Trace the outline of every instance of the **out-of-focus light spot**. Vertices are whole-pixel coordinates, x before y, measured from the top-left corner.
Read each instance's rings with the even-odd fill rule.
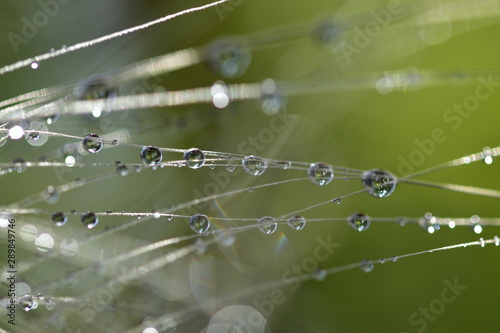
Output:
[[[53,248],[54,244],[54,240],[52,236],[50,234],[46,233],[42,233],[40,236],[35,239],[35,245],[37,249],[41,252],[47,252]]]
[[[23,128],[21,126],[17,125],[10,128],[8,133],[10,138],[14,140],[18,140],[23,137],[25,133]]]

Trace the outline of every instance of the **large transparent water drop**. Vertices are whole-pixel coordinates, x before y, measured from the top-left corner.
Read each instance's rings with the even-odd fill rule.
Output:
[[[91,229],[93,228],[98,224],[99,220],[97,216],[94,212],[86,212],[81,215],[81,223],[86,227],[89,229]]]
[[[55,225],[58,226],[62,226],[66,224],[67,223],[67,219],[66,215],[62,212],[59,211],[52,214],[51,218]]]
[[[190,228],[195,232],[200,234],[206,232],[210,227],[210,222],[207,216],[203,214],[196,214],[190,217],[189,224]]]
[[[362,181],[365,188],[370,195],[377,198],[384,198],[390,196],[394,191],[396,187],[397,183],[397,178],[393,175],[390,172],[378,169],[373,169],[364,172],[362,176]]]
[[[155,147],[151,146],[144,146],[141,151],[141,159],[143,163],[147,165],[154,166],[158,164],[162,161],[162,154],[161,150]]]
[[[84,149],[88,152],[93,154],[98,152],[102,149],[103,145],[103,141],[98,134],[91,133],[87,135],[83,138],[82,144]]]
[[[186,165],[190,168],[194,169],[201,168],[205,163],[205,156],[203,152],[200,149],[196,148],[191,148],[184,153],[183,158],[186,162]]]
[[[333,169],[328,165],[324,163],[320,162],[316,162],[311,164],[308,170],[308,174],[311,181],[316,184],[322,186],[329,184],[334,177]]]
[[[243,159],[242,164],[243,168],[248,174],[256,176],[263,174],[267,167],[267,162],[263,159],[259,157],[251,155],[249,155]]]
[[[303,216],[299,215],[294,215],[287,220],[287,223],[292,229],[297,230],[302,230],[304,227],[306,223],[306,219]]]
[[[267,216],[261,218],[258,222],[260,231],[266,234],[270,234],[274,233],[277,228],[276,220],[273,217]]]
[[[370,218],[367,214],[357,212],[357,213],[352,214],[349,218],[349,224],[354,230],[359,231],[359,232],[364,231],[369,228],[371,221],[370,222]]]
[[[19,303],[19,304],[23,310],[27,312],[31,310],[35,309],[38,307],[38,303],[30,296],[24,296],[20,298]]]

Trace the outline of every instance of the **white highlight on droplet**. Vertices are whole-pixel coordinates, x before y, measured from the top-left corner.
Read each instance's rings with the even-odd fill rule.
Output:
[[[21,126],[17,125],[10,128],[8,133],[10,138],[14,140],[18,140],[23,137],[25,133],[23,128]]]
[[[8,217],[2,216],[0,216],[0,227],[2,228],[6,228],[9,224]]]
[[[94,118],[98,118],[100,117],[102,113],[102,109],[98,107],[94,107],[96,108],[93,108],[91,113]]]
[[[155,328],[151,327],[147,327],[149,328],[144,329],[142,333],[158,333],[158,332]]]
[[[70,155],[65,158],[65,164],[69,167],[73,167],[75,165],[76,161],[76,159],[72,156]]]

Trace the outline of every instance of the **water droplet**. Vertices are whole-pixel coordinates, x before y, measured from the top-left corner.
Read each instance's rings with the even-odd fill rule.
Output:
[[[33,122],[32,122],[30,127],[30,132],[25,134],[25,138],[30,145],[35,146],[40,146],[44,145],[47,141],[49,137],[48,135],[44,134],[43,135],[39,132],[47,132],[48,130],[44,123],[38,122],[39,121],[35,121]]]
[[[81,215],[81,221],[83,225],[89,229],[91,229],[95,227],[98,224],[99,220],[97,216],[94,212],[86,212]]]
[[[302,216],[300,215],[296,215],[291,217],[287,220],[288,225],[293,229],[296,230],[302,230],[304,227],[306,223],[306,219]]]
[[[391,258],[393,262],[396,262],[398,258],[397,256],[392,256],[392,258]]]
[[[224,82],[220,81],[216,81],[211,87],[212,101],[215,107],[221,109],[226,107],[229,105],[230,99],[228,93],[227,88]]]
[[[162,154],[161,150],[155,147],[151,146],[144,146],[141,151],[141,159],[143,163],[147,165],[154,166],[158,164],[162,161]]]
[[[95,75],[89,77],[78,84],[75,89],[74,94],[77,99],[82,100],[90,100],[110,98],[117,96],[117,90],[116,86],[109,77],[99,75]]]
[[[200,238],[198,238],[195,243],[196,247],[197,254],[200,255],[204,254],[208,250],[208,246],[204,240]]]
[[[153,216],[155,219],[159,219],[161,216],[161,214],[157,211],[153,211]]]
[[[235,241],[235,236],[231,230],[220,230],[220,232],[216,234],[216,238],[219,244],[224,247],[228,247],[233,245]]]
[[[46,190],[44,194],[44,199],[47,203],[51,203],[52,204],[58,201],[59,197],[59,194],[53,185],[49,185]]]
[[[419,219],[419,223],[420,227],[429,233],[432,234],[436,231],[440,229],[440,225],[438,219],[429,212],[425,214],[423,218]]]
[[[256,176],[263,174],[267,167],[267,162],[261,158],[256,156],[250,155],[249,155],[242,160],[242,164],[243,168],[248,174]]]
[[[173,217],[173,215],[169,214],[170,215],[166,215],[166,219],[169,221],[172,221]]]
[[[278,161],[277,163],[276,161],[276,166],[281,169],[288,170],[286,169],[290,169],[291,165],[291,162],[287,161]]]
[[[476,234],[480,234],[481,233],[483,229],[481,225],[479,224],[480,220],[480,217],[477,215],[473,215],[470,219],[470,227],[472,231]]]
[[[31,296],[22,296],[19,301],[19,306],[20,304],[21,308],[27,312],[29,311],[37,308],[38,304]]]
[[[365,188],[371,196],[378,198],[383,198],[387,197],[393,193],[396,187],[397,181],[396,177],[389,172],[383,170],[377,169],[373,169],[367,171],[363,173],[362,177],[362,181]]]
[[[116,167],[117,172],[120,176],[124,176],[128,175],[129,171],[129,170],[127,166],[123,164],[117,165],[117,169]]]
[[[48,311],[52,311],[55,307],[55,303],[52,300],[48,299],[47,299],[45,303],[45,305]]]
[[[93,133],[89,133],[91,134],[86,135],[82,142],[83,148],[88,152],[93,154],[98,152],[102,149],[103,145],[103,142],[99,135]]]
[[[210,227],[210,222],[207,216],[203,214],[196,214],[192,216],[191,217],[189,221],[189,225],[192,230],[197,233],[203,233],[207,231]]]
[[[226,168],[227,171],[230,172],[234,172],[235,168],[235,166],[233,165],[227,165]]]
[[[500,244],[500,238],[498,236],[494,236],[494,242],[495,246],[499,246]]]
[[[25,134],[24,128],[19,125],[14,125],[16,126],[11,127],[8,132],[9,137],[14,140],[18,140],[24,136]]]
[[[205,50],[205,58],[209,67],[213,72],[226,78],[234,78],[239,76],[247,70],[251,60],[251,54],[249,49],[246,45],[246,42],[242,39],[232,37],[234,38],[227,38],[214,41],[207,46]]]
[[[31,63],[30,67],[33,69],[37,69],[39,68],[39,64],[38,62],[35,62]]]
[[[262,82],[261,88],[261,107],[264,113],[265,114],[270,116],[275,115],[285,106],[286,100],[284,96],[277,88],[273,79],[267,79]]]
[[[485,247],[485,243],[484,238],[480,238],[479,242],[480,240],[480,245],[481,247]]]
[[[62,154],[64,158],[64,161],[68,167],[73,167],[77,162],[81,160],[81,155],[79,154],[75,145],[71,143],[67,143],[69,144],[65,144],[62,148]]]
[[[32,132],[28,134],[28,139],[33,141],[37,141],[41,137],[40,133],[36,132]]]
[[[259,227],[258,227],[260,231],[266,234],[270,234],[274,233],[277,228],[277,226],[276,222],[274,218],[269,216],[264,216],[266,217],[263,217],[258,221]]]
[[[205,156],[203,152],[197,148],[191,148],[184,153],[183,158],[186,162],[186,164],[189,168],[196,169],[202,167],[205,163]]]
[[[343,35],[345,30],[343,25],[339,22],[332,19],[328,19],[320,22],[313,31],[312,36],[314,41],[321,47],[328,49],[330,49],[337,45],[337,44],[341,39]]]
[[[361,262],[360,269],[364,272],[368,273],[370,272],[374,269],[374,265],[372,261],[370,260],[364,260]]]
[[[408,218],[406,217],[398,217],[397,220],[400,226],[405,226],[408,222]]]
[[[334,199],[333,198],[332,203],[333,203],[338,205],[342,203],[342,198],[338,197]]]
[[[359,231],[359,232],[364,231],[369,228],[370,224],[370,218],[368,215],[361,213],[358,213],[360,212],[352,214],[349,218],[349,224],[354,230]]]
[[[54,222],[56,226],[62,226],[66,224],[67,222],[67,218],[64,213],[59,211],[52,214],[51,218],[52,220],[52,222]]]
[[[312,273],[312,276],[315,280],[320,281],[324,281],[327,276],[327,271],[324,269],[318,269]]]
[[[308,170],[308,174],[312,182],[321,186],[324,186],[331,182],[331,181],[334,177],[334,174],[332,168],[328,165],[324,163],[320,162],[316,162],[311,164]]]
[[[484,147],[482,153],[484,163],[489,165],[493,163],[493,152],[491,148],[489,147]]]
[[[46,117],[45,120],[49,125],[56,123],[60,116],[60,112],[59,114],[58,112]]]
[[[17,173],[21,173],[25,171],[26,171],[26,161],[22,158],[17,158],[13,160],[14,166],[15,164],[15,169]]]

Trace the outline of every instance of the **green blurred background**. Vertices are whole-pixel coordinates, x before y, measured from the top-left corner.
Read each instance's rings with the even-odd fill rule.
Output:
[[[324,50],[305,37],[254,51],[248,72],[226,83],[258,82],[269,77],[279,81],[317,79],[414,68],[453,72],[457,78],[418,89],[382,95],[372,88],[356,87],[289,96],[286,111],[291,117],[290,123],[257,153],[273,159],[327,163],[360,169],[381,168],[397,173],[401,157],[408,158],[418,147],[415,141],[429,139],[434,128],[442,128],[447,138],[417,169],[430,167],[498,144],[498,92],[492,94],[454,130],[442,117],[447,110],[474,93],[479,81],[460,81],[461,71],[498,69],[498,37],[500,30],[494,10],[483,11],[480,2],[441,2],[442,8],[430,1],[420,3],[402,2],[405,16],[393,21],[347,62],[341,53]],[[331,275],[323,281],[304,282],[297,291],[286,293],[286,300],[267,318],[270,332],[443,332],[494,331],[499,305],[497,248],[487,246],[434,253],[376,266],[369,275],[357,270]],[[254,300],[269,299],[269,291],[256,292],[261,283],[280,278],[284,272],[312,255],[318,237],[329,237],[339,246],[322,266],[326,268],[360,261],[366,258],[376,259],[495,236],[496,227],[486,227],[480,237],[464,227],[451,230],[446,226],[431,236],[414,224],[403,227],[390,223],[374,223],[366,233],[356,233],[344,223],[330,222],[307,225],[300,233],[282,225],[274,235],[264,235],[254,230],[238,236],[230,248],[211,247],[206,255],[180,261],[117,295],[121,310],[98,313],[90,326],[80,324],[81,331],[120,332],[140,324],[147,317],[163,316],[171,311],[188,308],[205,296],[220,300],[176,327],[178,332],[200,332],[217,310],[232,304],[252,305]],[[81,51],[41,63],[37,70],[24,69],[1,76],[1,100],[40,88],[78,80],[148,58],[190,47],[203,45],[223,35],[244,35],[330,16],[360,28],[374,17],[370,10],[387,8],[386,1],[324,1],[290,2],[247,0],[189,15]],[[39,2],[5,1],[0,4],[0,64],[5,64],[133,26],[205,2],[199,1],[91,1],[61,4],[58,13],[16,52],[7,37],[11,31],[20,35],[24,17],[29,19],[42,9]],[[129,130],[130,143],[237,153],[240,144],[270,125],[271,118],[260,111],[258,101],[233,102],[227,109],[216,110],[211,104],[131,111],[125,115],[106,115],[114,127]],[[57,203],[36,205],[51,210],[137,211],[147,212],[190,200],[223,168],[194,170],[167,168],[94,183],[64,194]],[[441,217],[498,216],[498,199],[401,184],[392,196],[381,201],[364,193],[344,199],[341,205],[326,205],[303,214],[308,218],[346,217],[359,210],[374,217],[423,216],[427,211]],[[335,180],[325,188],[301,181],[224,198],[200,210],[209,216],[248,217],[277,216],[363,188],[360,181]],[[106,169],[68,169],[62,174],[50,169],[30,169],[21,174],[9,174],[1,178],[0,204],[6,206],[53,185],[108,171]],[[95,244],[93,251],[107,257],[136,245],[191,233],[183,219],[168,224],[151,221]],[[487,166],[483,162],[431,174],[424,179],[499,189],[497,162]],[[208,86],[220,78],[201,65],[150,80],[152,90],[159,87],[174,90]],[[61,239],[68,237],[83,241],[87,235],[128,220],[124,218],[105,218],[91,231],[83,230],[77,218],[72,216],[67,226],[57,229],[42,215],[35,217],[17,217],[19,225],[31,223]],[[446,282],[456,279],[468,288],[427,326],[411,324],[408,317],[440,297]],[[62,147],[66,140],[52,137],[44,147],[31,147],[25,142],[9,142],[0,148],[3,163],[21,157],[29,161]],[[20,277],[35,290],[37,285],[61,277],[80,266],[88,265],[87,254],[79,254],[83,260],[69,265],[61,259]],[[90,132],[105,134],[103,119],[62,115],[52,131],[82,136]],[[20,333],[59,314],[58,321],[71,320],[64,306],[51,311],[42,308],[26,313],[18,312],[19,326],[13,330],[2,317],[0,327]],[[269,170],[259,178],[242,173],[232,176],[228,190],[306,176],[296,171]],[[84,162],[115,161],[138,163],[138,150],[121,147],[84,157]],[[191,291],[185,281],[194,260],[202,266],[203,293]],[[17,254],[20,261],[40,254],[32,244],[25,243]],[[57,296],[79,295],[89,287],[82,280],[71,289],[63,288]],[[237,293],[248,288],[256,291],[225,303],[221,295]],[[143,81],[119,88],[122,95],[144,85]],[[450,22],[428,26],[431,18],[449,16]],[[174,297],[167,292],[171,278],[174,287],[185,291]],[[185,214],[201,212],[193,206]],[[166,159],[181,158],[172,153]]]

